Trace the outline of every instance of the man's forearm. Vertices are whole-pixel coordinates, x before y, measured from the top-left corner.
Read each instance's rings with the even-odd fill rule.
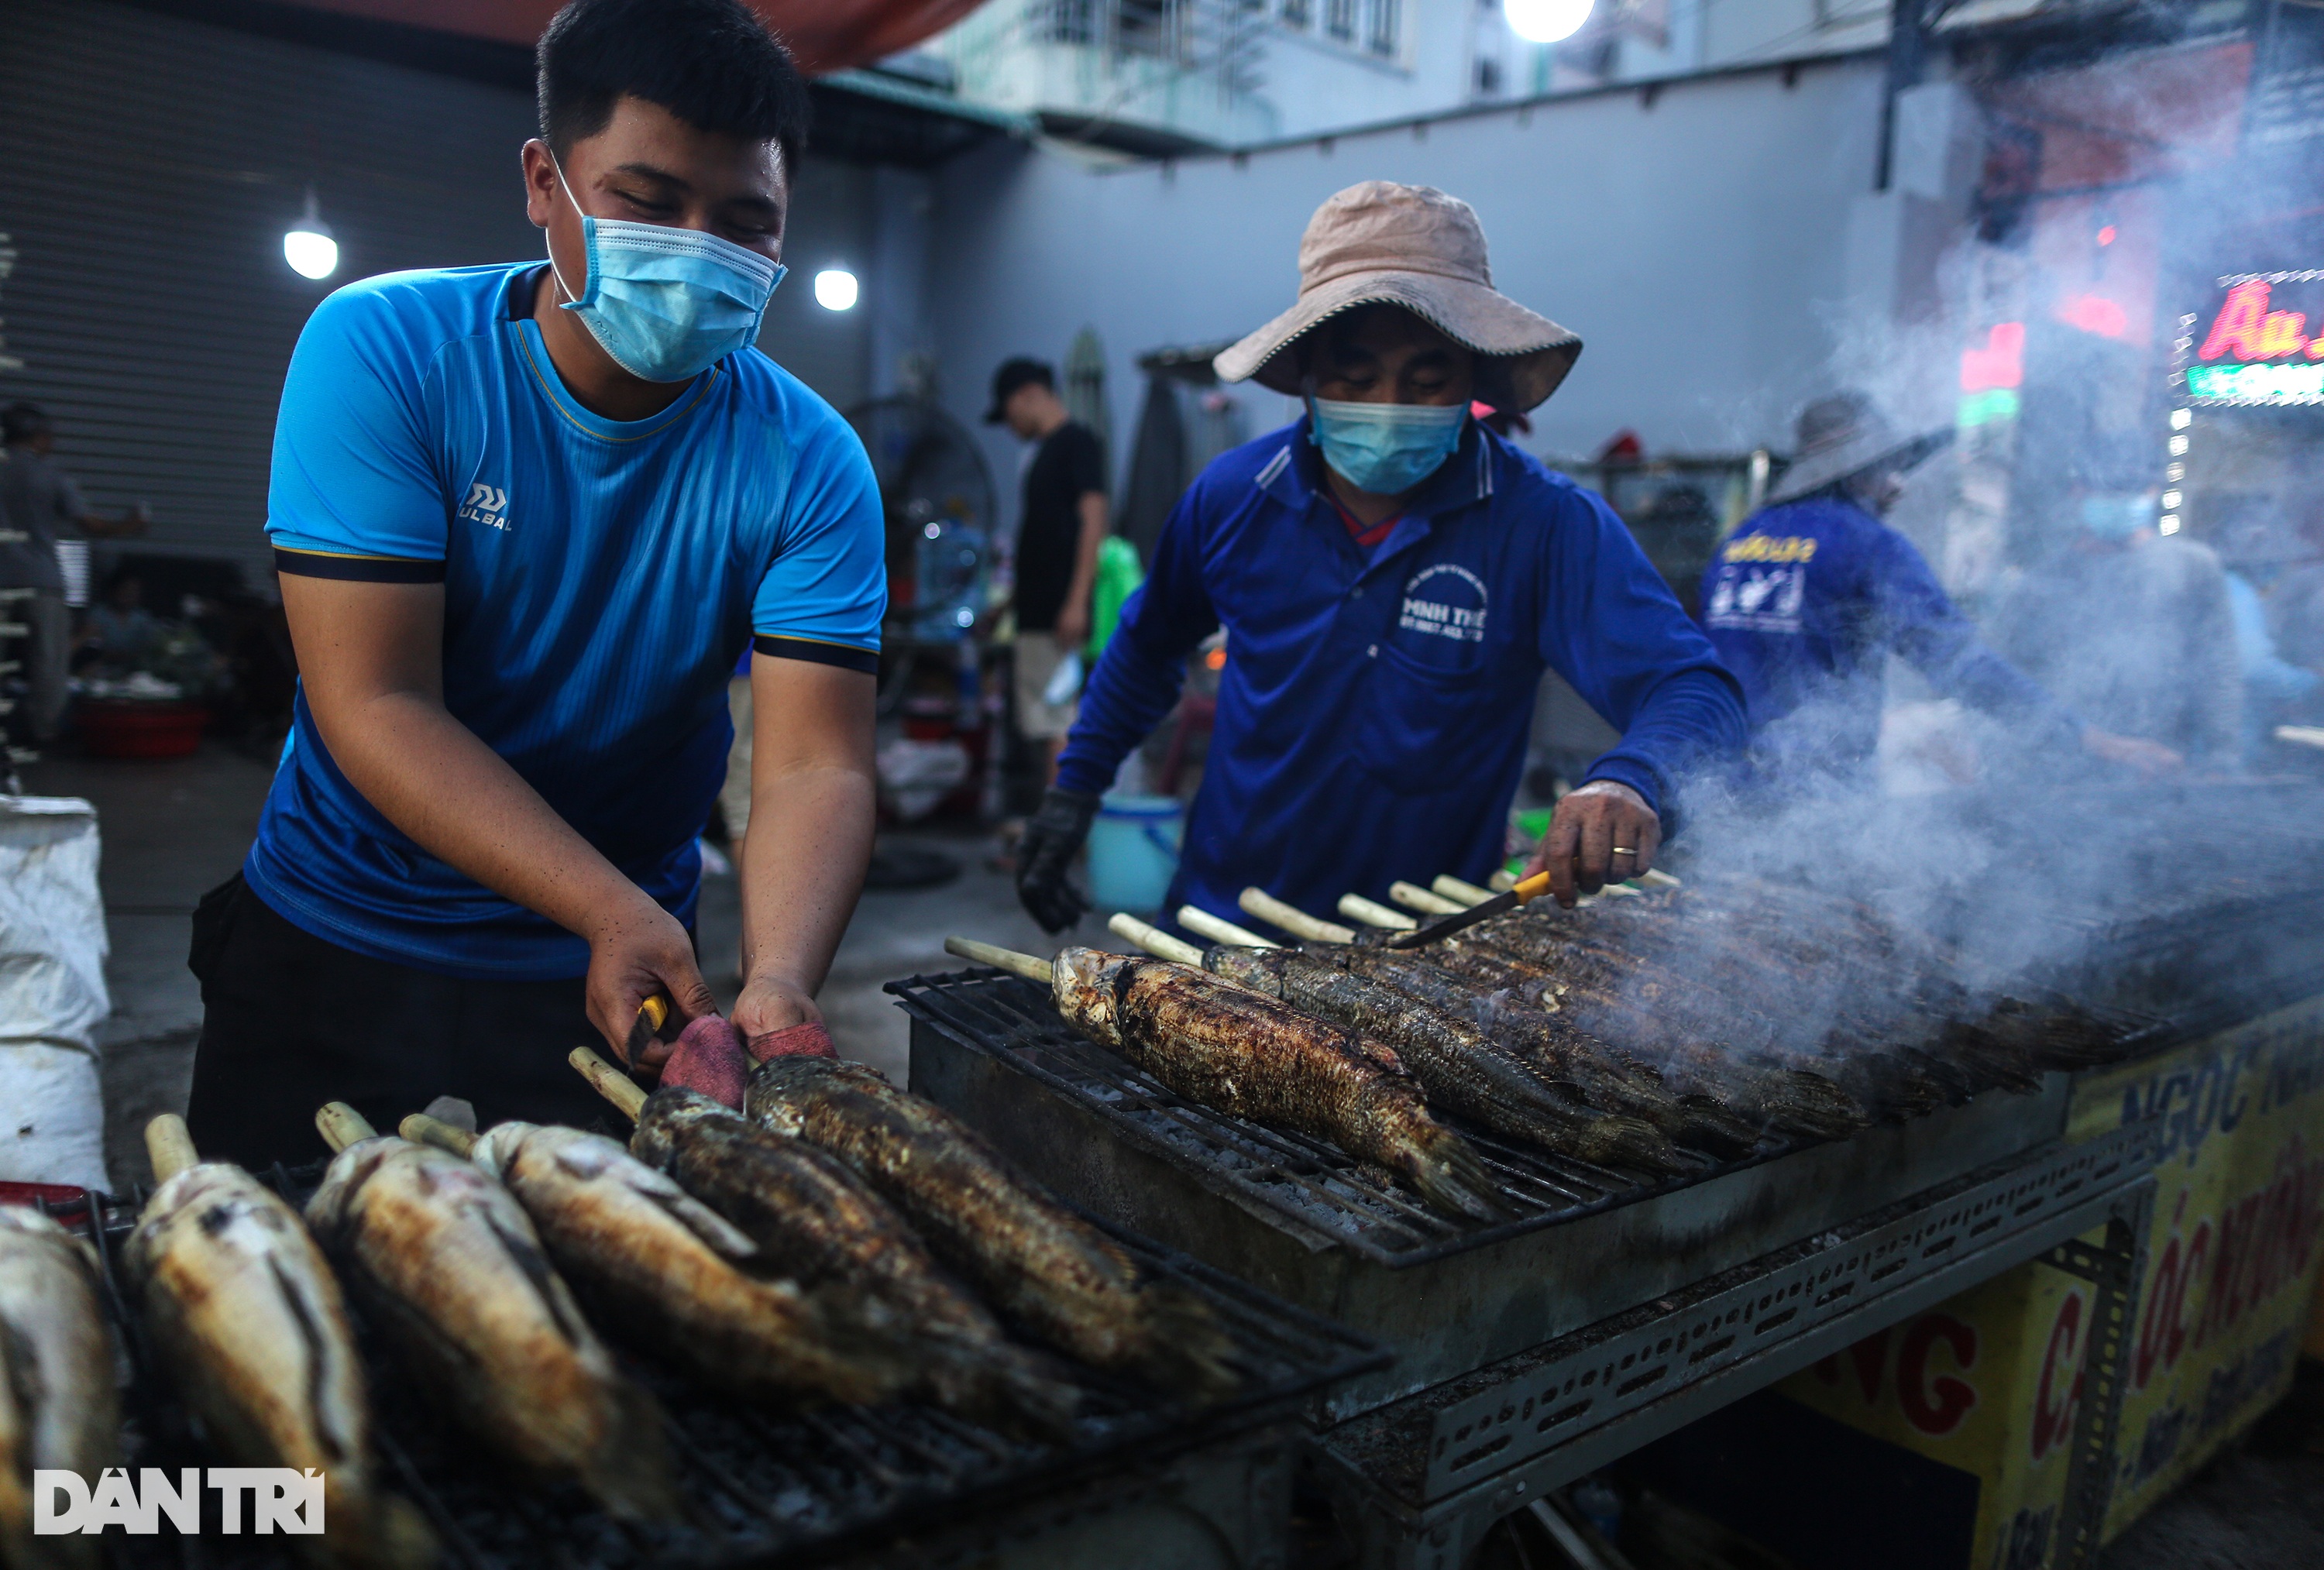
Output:
[[[1086,620],[1090,613],[1098,560],[1110,528],[1103,498],[1090,494],[1081,500],[1082,527],[1077,538],[1074,565],[1064,605]]]
[[[860,894],[873,840],[875,785],[869,774],[836,765],[798,768],[755,783],[749,832],[744,843],[742,968],[744,984],[768,978],[810,995],[822,985]]]
[[[512,767],[438,704],[417,693],[385,693],[363,702],[339,725],[324,726],[324,742],[343,774],[388,820],[423,849],[484,886],[586,939],[633,912],[646,895],[563,820]]]

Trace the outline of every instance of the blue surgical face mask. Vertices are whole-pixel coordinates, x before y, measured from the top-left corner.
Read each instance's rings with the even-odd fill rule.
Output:
[[[1441,406],[1326,400],[1310,395],[1311,435],[1331,467],[1360,490],[1377,495],[1397,495],[1412,489],[1441,467],[1457,448],[1468,409],[1466,403]]]
[[[2154,497],[2144,494],[2120,495],[2084,495],[2080,503],[2080,521],[2085,531],[2102,539],[2123,540],[2154,522],[2157,504]]]
[[[595,217],[582,213],[586,269],[586,289],[576,298],[559,272],[557,282],[567,298],[558,308],[574,313],[617,365],[645,381],[662,383],[685,381],[754,341],[770,295],[788,270],[763,255],[703,231]],[[559,168],[557,177],[569,201],[574,200]]]

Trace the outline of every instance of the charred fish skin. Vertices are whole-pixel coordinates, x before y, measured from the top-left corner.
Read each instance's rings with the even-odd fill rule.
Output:
[[[798,1409],[832,1402],[873,1404],[902,1391],[913,1380],[908,1353],[877,1305],[810,1294],[794,1282],[763,1274],[760,1251],[747,1235],[610,1138],[566,1127],[512,1122],[495,1125],[478,1141],[472,1159],[507,1185],[531,1220],[552,1261],[619,1325],[710,1389]]]
[[[1176,1092],[1216,1109],[1330,1141],[1347,1153],[1406,1178],[1438,1208],[1483,1222],[1502,1219],[1505,1211],[1490,1172],[1467,1142],[1430,1117],[1417,1087],[1406,1075],[1390,1070],[1347,1030],[1315,1020],[1281,1001],[1172,962],[1069,947],[1055,961],[1053,993],[1066,1022],[1116,1050]]]
[[[468,1161],[392,1136],[359,1141],[337,1155],[306,1208],[309,1226],[400,1350],[468,1429],[495,1451],[537,1476],[576,1481],[619,1520],[674,1520],[680,1511],[660,1409],[650,1393],[623,1374],[550,1264],[530,1221],[507,1189]]]
[[[812,1288],[834,1282],[878,1298],[894,1310],[927,1360],[927,1383],[937,1404],[979,1420],[1001,1422],[1019,1416],[1052,1433],[1067,1428],[1080,1398],[1074,1386],[1050,1376],[1035,1355],[1011,1343],[992,1314],[939,1265],[901,1215],[844,1163],[800,1139],[783,1135],[696,1091],[673,1088],[655,1091],[641,1109],[632,1152],[669,1175],[747,1235],[773,1265]]]
[[[88,1245],[42,1213],[14,1205],[0,1207],[0,1563],[12,1570],[94,1570],[100,1561],[100,1538],[78,1535],[34,1536],[32,1482],[35,1470],[71,1470],[93,1486],[106,1466],[118,1464],[119,1417],[112,1336],[102,1301],[97,1262]]]
[[[1304,1012],[1388,1043],[1414,1072],[1430,1099],[1501,1133],[1588,1161],[1670,1175],[1688,1169],[1667,1142],[1646,1123],[1591,1108],[1525,1062],[1503,1051],[1473,1025],[1412,998],[1393,987],[1292,950],[1217,948],[1205,953],[1205,968],[1229,980],[1276,996]]]
[[[980,1135],[935,1104],[898,1090],[865,1065],[817,1058],[778,1058],[759,1066],[750,1080],[744,1110],[752,1121],[814,1145],[844,1162],[899,1209],[940,1257],[980,1287],[1001,1310],[1044,1342],[1097,1367],[1135,1373],[1167,1390],[1212,1396],[1235,1388],[1231,1345],[1202,1299],[1173,1282],[1152,1278],[1109,1238],[1023,1180]]]
[[[325,1532],[293,1539],[301,1557],[327,1567],[408,1567],[433,1563],[431,1534],[414,1509],[381,1488],[371,1454],[368,1394],[340,1289],[317,1244],[288,1203],[238,1167],[205,1161],[180,1171],[154,1190],[124,1252],[124,1265],[137,1289],[150,1342],[212,1443],[235,1464],[320,1469],[324,1479]]]

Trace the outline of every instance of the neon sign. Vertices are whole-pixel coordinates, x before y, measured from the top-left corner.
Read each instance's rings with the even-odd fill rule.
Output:
[[[2311,335],[2310,313],[2283,308],[2279,289],[2285,285],[2324,282],[2324,270],[2226,277],[2219,280],[2226,292],[2198,346],[2190,335],[2181,344],[2194,352],[2182,371],[2190,402],[2235,405],[2324,404],[2324,331]],[[2316,326],[2324,329],[2324,318],[2316,318]]]
[[[1965,429],[1999,419],[2014,418],[2019,411],[2026,326],[2021,322],[2005,322],[1990,327],[1984,345],[1962,352],[1960,378],[1962,395],[1957,413],[1957,426]]]

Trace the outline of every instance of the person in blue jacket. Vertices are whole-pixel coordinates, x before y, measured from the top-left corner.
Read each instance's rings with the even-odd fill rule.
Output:
[[[1449,873],[1481,883],[1499,861],[1540,675],[1553,666],[1625,734],[1560,803],[1536,858],[1563,900],[1652,867],[1674,785],[1705,758],[1739,747],[1744,723],[1738,687],[1607,504],[1497,436],[1471,417],[1471,398],[1522,412],[1549,396],[1580,352],[1575,335],[1493,290],[1482,230],[1468,205],[1434,189],[1374,181],[1344,189],[1319,208],[1303,237],[1296,307],[1216,357],[1218,373],[1305,398],[1305,417],[1215,460],[1167,520],[1150,570],[1087,685],[1052,789],[1019,846],[1019,897],[1047,930],[1062,931],[1087,909],[1067,870],[1122,759],[1175,706],[1190,652],[1219,628],[1229,634],[1214,731],[1168,902],[1231,915],[1247,886],[1313,911],[1329,911],[1344,892],[1384,899],[1391,882]]]
[[[2177,767],[2183,760],[2168,747],[2091,727],[1982,642],[1913,544],[1881,519],[1902,493],[1904,477],[1950,439],[1950,430],[1909,438],[1897,434],[1864,393],[1847,390],[1809,404],[1797,419],[1797,457],[1761,510],[1725,541],[1706,570],[1702,588],[1702,622],[1722,661],[1742,683],[1762,775],[1782,778],[1803,768],[1847,777],[1868,766],[1877,748],[1886,697],[1885,662],[1892,652],[1912,663],[1938,692],[2001,718],[2034,743],[2080,747],[2095,757],[2151,771]]]

